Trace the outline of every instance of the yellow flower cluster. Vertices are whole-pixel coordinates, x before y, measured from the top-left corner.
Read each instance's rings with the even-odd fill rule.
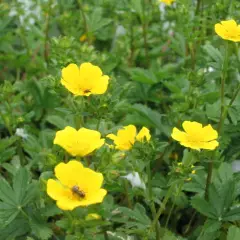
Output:
[[[85,167],[79,162],[75,160],[72,160],[67,163],[59,163],[55,168],[55,175],[57,179],[49,179],[47,182],[47,194],[53,199],[57,201],[57,206],[63,210],[72,210],[79,206],[87,206],[92,204],[101,203],[107,193],[106,189],[101,188],[104,179],[102,174]],[[102,94],[107,90],[109,77],[107,75],[103,75],[100,68],[89,63],[82,63],[79,68],[76,64],[70,64],[62,70],[62,76],[61,83],[71,92],[76,95],[88,96],[92,94]],[[54,139],[54,143],[62,147],[70,154],[75,157],[76,156],[84,157],[103,146],[105,142],[105,138],[101,138],[101,133],[97,131],[85,128],[81,128],[77,130],[72,127],[68,126],[63,130],[57,131],[56,135]],[[146,127],[143,127],[137,135],[135,125],[129,125],[118,131],[117,136],[110,134],[106,137],[113,139],[117,149],[124,150],[129,150],[136,141],[144,142],[145,140],[149,141],[151,137],[149,131]]]

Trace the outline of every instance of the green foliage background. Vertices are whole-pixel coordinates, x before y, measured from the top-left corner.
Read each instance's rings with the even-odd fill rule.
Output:
[[[240,174],[232,171],[232,162],[240,158],[240,96],[235,94],[239,87],[240,55],[239,44],[222,40],[214,31],[214,25],[222,20],[234,19],[240,23],[240,2],[236,0],[178,0],[170,7],[153,0],[87,0],[47,0],[25,1],[0,1],[0,177],[0,240],[20,239],[64,239],[68,240],[79,239],[124,239],[128,240],[149,239],[162,239],[166,240],[187,239],[210,240],[219,239],[236,240],[240,239],[240,209],[239,205],[240,185]],[[52,145],[55,133],[66,126],[78,128],[82,126],[92,129],[98,129],[105,136],[128,124],[133,124],[140,128],[145,126],[151,129],[152,140],[149,145],[137,145],[124,157],[118,152],[111,151],[105,147],[91,155],[91,165],[96,170],[103,173],[108,194],[103,203],[85,208],[78,208],[71,213],[60,211],[46,193],[46,180],[53,176],[53,169],[60,161],[72,159],[60,147]],[[82,98],[74,98],[60,83],[61,69],[71,63],[80,64],[87,61],[100,66],[104,73],[111,77],[109,89],[104,95],[91,97],[83,110]],[[214,153],[207,151],[195,152],[186,150],[170,137],[173,127],[181,127],[181,123],[186,120],[200,122],[204,125],[210,123],[216,130],[221,116],[221,82],[222,74],[226,74],[226,82],[224,92],[224,101],[228,111],[219,136],[220,147]],[[133,171],[139,172],[142,180],[147,186],[146,190],[132,187],[121,177]],[[209,198],[204,198],[208,166],[214,158],[212,182],[209,187]],[[152,227],[155,212],[162,206],[163,210],[159,220],[160,236]],[[97,213],[102,217],[98,220],[85,220],[88,213]],[[28,136],[23,138],[15,134],[20,127]],[[190,174],[193,163],[196,174]],[[179,173],[179,161],[184,163]],[[226,54],[228,54],[227,67],[225,62]],[[149,166],[151,173],[147,171]]]

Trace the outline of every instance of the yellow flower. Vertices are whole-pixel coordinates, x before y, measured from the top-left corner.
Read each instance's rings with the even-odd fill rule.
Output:
[[[226,40],[234,41],[235,42],[239,42],[240,40],[240,25],[236,25],[238,24],[233,20],[229,20],[225,21],[221,21],[221,23],[219,23],[215,24],[215,32],[222,38]]]
[[[90,63],[84,63],[79,66],[81,67],[79,67],[75,64],[71,63],[66,67],[62,69],[62,76],[61,83],[71,92],[75,95],[88,96],[92,94],[102,94],[106,92],[108,85],[109,80],[109,76],[103,74],[101,70],[98,66],[93,65]]]
[[[108,134],[107,137],[113,140],[115,145],[116,145],[116,149],[123,150],[130,150],[135,142],[136,141],[144,142],[145,140],[148,141],[150,140],[151,136],[148,129],[145,127],[143,127],[137,135],[136,137],[136,127],[133,125],[129,125],[124,127],[123,128],[123,129],[118,130],[117,135],[112,134]]]
[[[199,122],[184,121],[182,125],[185,132],[181,131],[177,128],[173,128],[172,135],[171,133],[172,138],[180,142],[181,145],[197,150],[204,149],[214,150],[219,144],[216,140],[218,137],[218,132],[214,130],[210,124],[204,127]]]
[[[58,180],[50,179],[47,182],[47,194],[53,199],[57,201],[57,205],[60,209],[65,210],[72,210],[79,206],[87,206],[92,204],[101,203],[107,192],[106,190],[101,188],[103,181],[103,175],[92,170],[88,168],[84,168],[82,164],[77,161],[73,160],[66,163],[68,164],[62,163],[58,164],[55,168],[55,175]]]
[[[160,0],[160,2],[162,2],[168,5],[170,5],[176,0]]]
[[[82,42],[83,42],[87,39],[87,35],[85,34],[84,34],[78,39]]]
[[[81,157],[85,156],[94,151],[94,150],[99,148],[104,144],[105,140],[101,138],[101,134],[97,131],[84,128],[80,128],[78,131],[75,129],[69,126],[68,125],[65,129],[57,132],[54,140],[54,144],[60,145],[62,147],[69,153],[73,156],[81,156]]]

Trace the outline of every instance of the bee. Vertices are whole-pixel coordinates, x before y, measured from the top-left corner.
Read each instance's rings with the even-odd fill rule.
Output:
[[[85,95],[86,94],[91,92],[91,91],[87,89],[83,91]]]
[[[81,190],[79,188],[77,185],[74,185],[71,189],[72,192],[81,198],[84,198],[85,197],[85,193]]]

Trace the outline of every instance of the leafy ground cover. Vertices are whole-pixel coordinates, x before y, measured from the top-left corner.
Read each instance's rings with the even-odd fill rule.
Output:
[[[36,239],[97,240],[240,240],[240,234],[240,144],[240,49],[240,2],[236,0],[103,0],[57,0],[18,0],[0,2],[0,60],[1,64],[0,77],[0,240],[32,240]]]

